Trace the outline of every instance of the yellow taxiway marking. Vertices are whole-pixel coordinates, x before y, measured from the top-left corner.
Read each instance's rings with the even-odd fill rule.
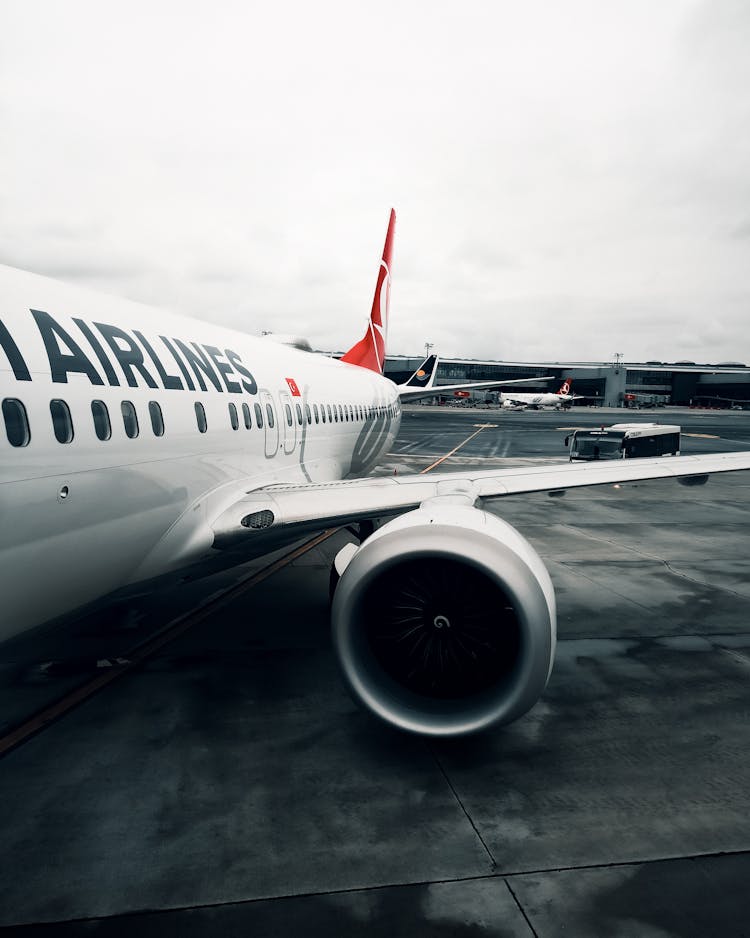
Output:
[[[452,450],[441,457],[426,468],[422,470],[420,474],[423,474],[428,472],[453,455],[460,449],[485,429],[494,425],[483,424],[481,425],[474,425],[479,427],[478,429],[463,441],[456,446]]]

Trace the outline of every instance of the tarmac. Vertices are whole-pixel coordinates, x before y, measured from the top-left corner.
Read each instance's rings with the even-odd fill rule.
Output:
[[[328,574],[332,557],[348,535],[340,531],[243,591],[1,758],[0,769],[0,926],[23,935],[154,935],[465,936],[750,937],[750,473],[717,476],[698,489],[664,481],[508,498],[491,508],[528,537],[548,565],[557,593],[559,644],[549,688],[529,714],[510,726],[458,741],[427,741],[386,728],[352,702],[340,680],[329,640]],[[653,419],[682,424],[684,453],[750,449],[750,414],[742,412],[517,412],[419,407],[409,409],[382,473],[420,471],[458,446],[440,469],[487,468],[566,458],[562,441],[571,426]],[[174,618],[267,566],[267,560],[145,599],[134,609],[91,618],[7,644],[0,652],[0,701],[5,732],[108,667],[118,669],[149,636]]]

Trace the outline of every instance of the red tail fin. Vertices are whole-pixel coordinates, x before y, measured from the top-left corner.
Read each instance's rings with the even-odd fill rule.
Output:
[[[369,321],[364,337],[358,342],[343,356],[341,360],[382,374],[384,369],[390,297],[391,270],[391,259],[396,216],[392,208]]]
[[[569,395],[572,382],[572,378],[566,378],[557,393],[557,394],[562,395]]]

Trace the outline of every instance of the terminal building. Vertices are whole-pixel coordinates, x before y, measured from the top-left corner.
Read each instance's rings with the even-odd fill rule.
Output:
[[[556,390],[565,378],[573,378],[572,392],[583,397],[580,404],[608,406],[648,406],[671,405],[709,407],[750,406],[750,368],[740,363],[730,362],[713,365],[682,361],[673,363],[652,361],[643,363],[617,362],[602,363],[558,362],[528,363],[456,359],[440,357],[435,381],[436,385],[464,382],[538,377],[554,379],[515,388],[528,393]],[[397,383],[405,382],[422,363],[423,357],[388,356],[384,373]],[[486,391],[472,393],[474,397],[485,401]]]

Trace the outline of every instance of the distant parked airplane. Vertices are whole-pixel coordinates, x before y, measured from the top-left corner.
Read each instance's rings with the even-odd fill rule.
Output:
[[[502,406],[509,409],[514,409],[552,407],[559,408],[569,406],[578,396],[570,393],[572,378],[566,378],[557,392],[527,393],[514,392],[509,393],[501,392],[500,399]]]
[[[428,357],[409,379],[406,383],[398,385],[399,394],[403,402],[415,401],[427,397],[432,397],[459,392],[466,392],[467,397],[472,390],[490,389],[501,386],[535,383],[551,379],[535,377],[502,381],[494,380],[458,383],[443,385],[434,385],[438,364],[438,356],[433,354]]]

